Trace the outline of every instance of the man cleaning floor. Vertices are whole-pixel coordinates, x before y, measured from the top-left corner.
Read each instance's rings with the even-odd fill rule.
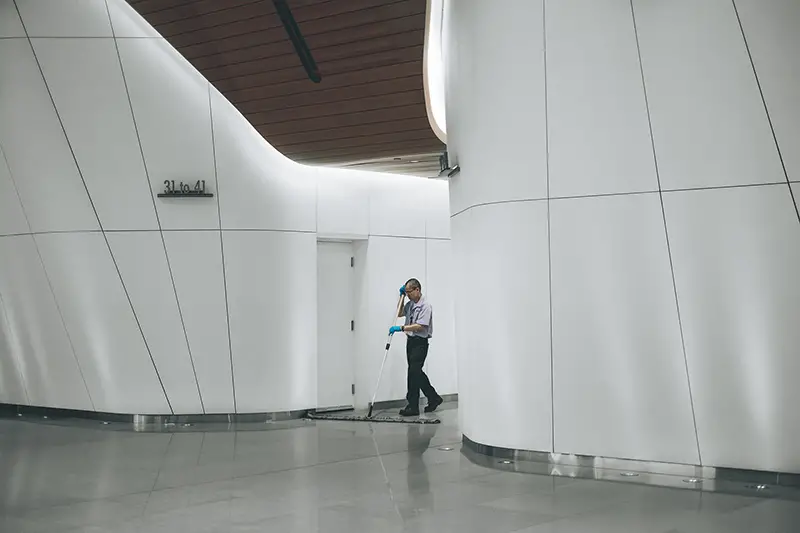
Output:
[[[420,389],[428,400],[425,412],[429,413],[435,411],[438,406],[442,404],[443,400],[433,387],[423,369],[433,331],[433,313],[431,304],[422,296],[420,283],[417,279],[413,278],[407,281],[405,285],[400,288],[400,293],[403,297],[404,303],[398,316],[405,318],[405,324],[401,326],[394,326],[390,327],[390,334],[403,331],[407,336],[406,348],[408,365],[407,386],[407,406],[400,411],[400,416],[416,416],[420,414],[419,407]],[[409,301],[405,302],[406,296]]]

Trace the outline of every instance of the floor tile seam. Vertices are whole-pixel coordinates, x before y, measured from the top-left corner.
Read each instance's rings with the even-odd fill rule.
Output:
[[[69,446],[70,445],[83,445],[109,441],[108,435],[115,435],[114,439],[125,440],[131,440],[135,438],[142,438],[153,435],[162,435],[164,434],[152,433],[129,432],[119,431],[108,431],[100,429],[78,426],[74,426],[55,424],[43,424],[39,421],[13,418],[7,419],[0,419],[2,421],[12,422],[16,424],[24,424],[29,428],[65,429],[87,431],[93,432],[93,435],[74,442],[58,443],[50,443],[42,442],[37,448]],[[41,437],[41,435],[26,435],[29,437],[36,438]],[[97,436],[97,438],[92,437]]]
[[[275,520],[292,516],[301,516],[308,513],[308,508],[302,510],[298,510],[283,512],[270,516],[266,516],[253,520],[231,520],[230,523],[239,526],[251,526],[260,524],[264,522]],[[319,504],[312,506],[317,510],[325,509],[335,511],[339,508],[344,507],[358,512],[358,506],[348,506],[353,500],[348,497],[344,497],[338,500],[334,497],[328,502]],[[191,507],[213,503],[220,503],[225,501],[232,502],[238,499],[240,500],[246,498],[243,496],[231,496],[233,497],[224,498],[210,502],[201,502],[187,507]],[[387,521],[385,517],[381,517],[373,516],[373,518],[379,519],[385,522]],[[289,492],[304,490],[301,488],[289,490]]]
[[[17,514],[6,509],[3,510],[10,516],[23,516],[32,512],[39,512],[47,510],[52,510],[60,508],[67,508],[78,505],[98,503],[99,502],[112,502],[120,499],[134,496],[147,494],[148,496],[152,493],[154,489],[150,489],[133,491],[134,492],[125,492],[111,496],[92,499],[86,499],[76,500],[68,503],[46,506],[37,506],[24,508],[20,509],[22,515]],[[157,483],[163,464],[163,457],[158,470],[152,470],[148,471],[140,468],[134,468],[131,470],[140,470],[144,474],[155,475],[153,486]]]
[[[107,501],[142,494],[146,494],[150,495],[155,492],[208,485],[225,481],[232,481],[274,474],[284,473],[299,470],[358,461],[373,458],[377,458],[378,454],[372,454],[362,457],[345,459],[336,461],[318,463],[311,465],[305,465],[289,468],[239,476],[235,476],[230,478],[192,483],[176,486],[163,487],[120,494],[103,498],[75,501],[67,504],[51,506],[47,506],[26,508],[23,512],[38,511],[81,504]],[[379,455],[385,457],[407,453],[408,449]],[[444,443],[437,446],[461,445],[461,440]],[[161,472],[161,469],[156,475],[156,484]],[[486,474],[496,473],[493,471]]]
[[[572,520],[590,515],[611,511],[624,505],[632,502],[633,498],[629,500],[615,502],[612,504],[605,506],[586,510],[565,516],[555,516],[555,518],[546,522],[537,523],[535,527],[546,524],[552,524],[558,522]],[[524,533],[528,531],[531,526],[514,531],[510,533]],[[488,507],[486,504],[478,504],[479,506]],[[546,513],[542,514],[544,515],[551,516]]]

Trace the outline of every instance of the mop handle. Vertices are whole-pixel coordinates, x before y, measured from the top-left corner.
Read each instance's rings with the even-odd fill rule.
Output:
[[[370,405],[374,405],[386,361],[387,360],[390,348],[392,335],[389,333],[386,344],[385,351],[378,378],[372,399],[372,401]],[[402,304],[404,295],[401,294],[398,301],[397,308],[394,315],[394,319],[393,323],[396,323],[397,315],[398,317]]]

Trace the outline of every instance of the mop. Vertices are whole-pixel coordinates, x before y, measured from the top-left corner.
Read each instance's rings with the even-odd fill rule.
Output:
[[[317,413],[311,410],[307,413],[306,418],[314,420],[359,421],[400,423],[413,424],[439,424],[441,421],[437,418],[418,417],[416,418],[397,415],[393,416],[386,415],[380,416],[373,416],[374,405],[380,384],[386,361],[388,357],[391,345],[392,334],[389,334],[385,345],[385,351],[372,399],[369,403],[368,410],[366,416],[353,414],[339,413]],[[397,307],[393,316],[392,324],[396,323],[397,318],[400,312],[403,300],[403,295],[401,294],[398,301]]]

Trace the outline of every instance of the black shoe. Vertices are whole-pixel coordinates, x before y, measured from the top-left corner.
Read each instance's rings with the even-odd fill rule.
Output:
[[[399,412],[400,416],[408,417],[413,416],[419,416],[420,412],[418,408],[414,409],[410,406],[406,406],[406,407],[400,410]]]
[[[428,401],[428,404],[424,409],[425,412],[428,413],[434,412],[443,402],[444,400],[440,397],[438,397]]]

